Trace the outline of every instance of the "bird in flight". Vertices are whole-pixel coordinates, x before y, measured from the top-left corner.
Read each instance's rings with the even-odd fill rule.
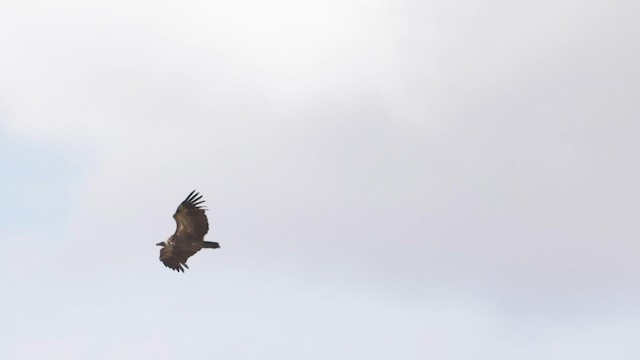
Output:
[[[207,210],[200,205],[205,202],[200,195],[194,189],[179,206],[173,216],[177,226],[175,231],[166,242],[157,243],[156,245],[161,246],[159,260],[167,267],[180,272],[185,272],[183,267],[188,268],[186,263],[187,259],[203,248],[220,248],[219,244],[215,242],[204,241],[204,237],[207,233],[209,228],[208,221],[204,211]]]

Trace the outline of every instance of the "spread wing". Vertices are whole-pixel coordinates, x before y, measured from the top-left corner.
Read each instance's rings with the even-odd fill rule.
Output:
[[[183,267],[188,268],[186,264],[187,259],[200,250],[203,246],[203,239],[209,228],[208,221],[205,213],[205,209],[201,205],[204,201],[201,196],[193,190],[179,206],[173,216],[176,222],[176,231],[167,242],[160,251],[160,259],[165,266],[177,271],[185,272]]]
[[[178,248],[171,244],[167,244],[167,245],[160,249],[160,259],[166,267],[170,268],[176,271],[184,272],[183,266],[188,269],[186,262],[188,258],[197,252],[198,250],[193,251],[193,250]]]
[[[194,241],[202,241],[209,228],[208,220],[205,214],[205,209],[201,205],[205,200],[199,200],[203,197],[193,190],[179,206],[173,216],[177,225],[174,235],[174,241],[178,246],[182,242],[192,243]]]

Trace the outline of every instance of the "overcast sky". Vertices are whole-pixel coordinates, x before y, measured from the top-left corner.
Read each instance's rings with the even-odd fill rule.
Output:
[[[0,2],[0,218],[1,238],[0,357],[4,359],[427,359],[432,360],[499,359],[640,359],[640,194],[639,139],[640,47],[637,2],[608,0],[476,1],[469,0],[189,1],[162,3],[145,1],[32,1]],[[176,229],[171,214],[193,188],[205,195],[211,229],[206,239],[221,243],[221,250],[205,250],[191,258],[186,274],[171,272],[158,261],[158,246]]]

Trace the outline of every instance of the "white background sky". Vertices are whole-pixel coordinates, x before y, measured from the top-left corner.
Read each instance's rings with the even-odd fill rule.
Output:
[[[11,359],[492,359],[636,359],[640,357],[640,271],[638,97],[640,93],[638,4],[631,1],[355,1],[185,1],[178,3],[115,0],[107,2],[67,1],[0,2],[0,251],[5,259],[0,264],[0,357]],[[207,240],[221,242],[222,249],[196,254],[184,275],[167,270],[158,260],[157,242],[165,240],[176,227],[171,216],[179,202],[195,187],[206,197],[212,227]]]

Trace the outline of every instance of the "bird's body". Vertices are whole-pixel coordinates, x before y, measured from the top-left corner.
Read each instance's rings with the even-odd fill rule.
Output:
[[[199,251],[203,248],[219,248],[219,243],[204,241],[204,237],[207,233],[209,228],[208,222],[205,212],[206,209],[200,206],[204,201],[200,195],[193,190],[180,205],[173,216],[176,222],[176,230],[172,236],[165,242],[156,244],[163,247],[160,250],[160,260],[165,266],[174,270],[184,272],[184,267],[188,268],[186,263],[187,259]]]

